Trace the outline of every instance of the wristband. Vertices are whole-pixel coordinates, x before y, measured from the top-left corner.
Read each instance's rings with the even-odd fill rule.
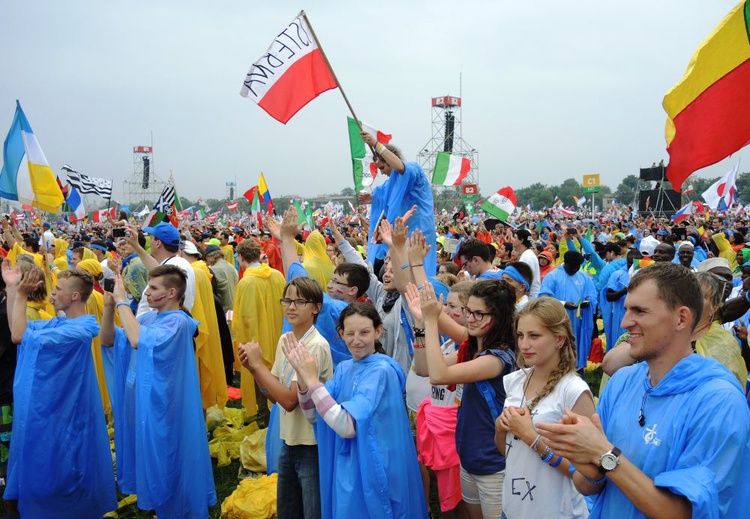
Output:
[[[530,448],[534,451],[535,451],[537,446],[541,439],[541,435],[539,433],[533,442],[530,446]]]
[[[115,306],[118,308],[122,306],[126,306],[130,307],[130,305],[129,303],[125,301],[120,301],[122,302],[117,302]]]
[[[540,459],[545,463],[549,463],[552,459],[554,456],[554,452],[548,447],[547,446],[541,455],[540,454]]]
[[[404,270],[408,268],[409,268],[409,264],[408,263],[401,265],[401,269]]]
[[[553,468],[557,468],[561,463],[563,458],[562,456],[558,456],[557,460],[553,463],[549,465]]]
[[[606,482],[606,476],[603,477],[597,480],[592,480],[587,477],[582,473],[581,474],[582,476],[587,483],[593,485],[598,485],[602,484]]]
[[[414,336],[417,338],[424,338],[425,336],[425,329],[423,328],[419,328],[415,327],[413,328]]]
[[[570,463],[568,469],[568,473],[571,478],[576,471],[576,469],[572,463]]]
[[[411,266],[412,268],[417,267],[423,266],[423,263],[419,263],[417,264],[412,264]]]
[[[268,393],[268,389],[261,388],[259,387],[260,392],[265,395],[266,394]]]
[[[382,152],[385,147],[382,143],[378,142],[376,142],[375,147],[375,151],[378,155],[382,155]]]
[[[413,347],[415,349],[425,349],[426,347],[427,346],[423,343],[414,342]]]
[[[338,243],[339,246],[343,245],[350,242],[347,242],[349,241],[344,240],[339,242]]]

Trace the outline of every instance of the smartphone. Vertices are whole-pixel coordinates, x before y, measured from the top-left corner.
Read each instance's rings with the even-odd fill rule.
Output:
[[[114,289],[115,284],[115,280],[111,278],[108,278],[103,280],[103,289],[107,292],[112,293]]]
[[[118,238],[122,238],[126,236],[126,232],[125,228],[115,227],[112,231],[113,238],[118,239]]]

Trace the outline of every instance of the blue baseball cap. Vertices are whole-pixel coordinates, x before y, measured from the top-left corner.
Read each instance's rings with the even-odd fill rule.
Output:
[[[170,223],[163,222],[153,227],[145,227],[142,232],[153,236],[157,239],[168,245],[176,247],[180,245],[180,238],[179,231]]]

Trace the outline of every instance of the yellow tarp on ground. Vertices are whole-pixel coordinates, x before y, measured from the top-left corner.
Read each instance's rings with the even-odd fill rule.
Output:
[[[262,476],[256,479],[250,478],[243,480],[232,494],[223,501],[221,508],[222,518],[231,519],[266,519],[276,516],[276,497],[277,475],[273,474],[269,476]]]
[[[215,405],[207,410],[207,418],[209,431],[213,430],[213,438],[209,443],[209,449],[211,457],[216,458],[218,467],[227,466],[235,459],[240,459],[243,468],[250,471],[266,473],[265,443],[266,429],[260,430],[255,422],[244,426],[244,413],[243,409],[226,408],[219,410]]]

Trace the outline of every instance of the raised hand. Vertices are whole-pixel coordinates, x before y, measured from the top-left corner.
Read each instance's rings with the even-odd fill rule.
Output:
[[[414,283],[408,283],[405,294],[408,305],[414,320],[419,323],[423,323],[423,318],[421,304],[421,299],[419,291],[417,287]]]
[[[127,302],[127,295],[124,284],[121,274],[116,274],[115,279],[115,283],[112,295],[116,302]]]
[[[28,296],[43,285],[44,281],[42,278],[42,274],[38,268],[31,268],[22,278],[17,287],[18,293]]]
[[[437,321],[441,312],[443,311],[442,295],[439,300],[437,299],[433,288],[430,283],[426,283],[424,286],[420,295],[420,301],[422,310],[422,314],[425,322],[430,321]]]
[[[281,223],[275,219],[273,217],[271,214],[267,214],[264,221],[266,228],[271,234],[275,239],[280,240],[281,238]]]
[[[401,247],[405,245],[408,239],[408,228],[405,224],[408,218],[397,217],[394,223],[394,225],[391,231],[391,238],[393,247]]]
[[[292,204],[284,213],[280,228],[280,239],[287,238],[294,238],[298,233],[298,211]]]
[[[409,263],[412,265],[422,263],[427,254],[431,248],[431,246],[426,244],[426,240],[422,232],[418,229],[414,231],[409,239],[408,246],[408,253]]]

